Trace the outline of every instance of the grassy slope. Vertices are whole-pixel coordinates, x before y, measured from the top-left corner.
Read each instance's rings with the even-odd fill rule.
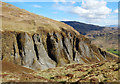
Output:
[[[37,74],[46,78],[49,79],[60,82],[89,82],[93,81],[100,82],[109,82],[118,81],[118,75],[119,75],[118,73],[120,68],[118,68],[118,63],[114,62],[100,62],[102,63],[98,62],[100,63],[90,64],[83,64],[85,65],[79,64],[73,64],[62,67],[55,68],[46,70],[41,72],[38,72]]]
[[[0,76],[4,77],[3,78],[2,80],[5,82],[13,81],[16,82],[28,82],[26,81],[33,82],[118,82],[118,78],[119,74],[118,74],[120,70],[120,67],[118,67],[119,62],[109,62],[105,61],[107,62],[102,62],[91,64],[70,64],[62,67],[52,68],[46,70],[40,71],[36,71],[28,73],[18,72],[20,73],[13,72],[15,73],[11,72],[2,72]],[[11,67],[14,69],[15,69],[14,67],[10,66]],[[20,67],[19,69],[21,70]]]
[[[120,56],[120,51],[116,49],[112,48],[108,48],[108,50],[107,48],[108,52],[115,54],[119,56]]]
[[[17,7],[7,3],[1,2],[2,4],[2,15],[0,15],[0,20],[2,17],[2,29],[0,30],[5,31],[5,30],[8,31],[15,31],[20,32],[22,31],[30,33],[36,33],[40,31],[41,30],[50,31],[48,32],[52,31],[56,31],[60,32],[61,30],[61,28],[74,31],[75,32],[79,34],[78,32],[68,25],[65,24],[61,22],[50,19],[46,17],[34,14],[27,11],[23,9],[21,9]]]
[[[0,70],[0,79],[2,76],[2,82],[31,82],[29,81],[34,82],[43,82],[44,81],[49,82],[51,81],[45,78],[40,76],[34,75],[35,72],[36,74],[36,72],[30,69],[23,67],[19,65],[14,64],[10,62],[0,61],[2,64],[0,64],[1,69]]]
[[[75,64],[69,65],[62,67],[55,68],[42,71],[32,72],[26,72],[26,70],[29,71],[29,70],[20,66],[15,65],[10,63],[3,62],[3,70],[1,74],[0,73],[0,77],[3,77],[2,81],[15,81],[26,82],[31,81],[31,82],[52,81],[57,81],[61,82],[70,81],[90,81],[90,79],[95,77],[98,78],[93,80],[106,81],[116,81],[118,76],[117,62],[107,62],[101,66],[101,64],[100,63],[85,65]],[[63,23],[41,16],[36,15],[29,12],[23,9],[22,10],[12,5],[4,3],[2,3],[3,5],[3,15],[0,16],[1,17],[3,22],[1,31],[15,31],[20,32],[22,31],[30,33],[37,33],[39,29],[40,30],[51,31],[51,30],[60,32],[61,31],[61,27],[65,29],[71,30],[77,32],[75,33],[79,33],[76,31],[71,27]],[[106,79],[103,75],[103,74],[108,77]],[[102,77],[101,79],[101,75],[102,73]],[[98,75],[98,76],[95,75],[99,74]],[[93,75],[92,73],[93,71]],[[97,66],[99,67],[96,67]]]

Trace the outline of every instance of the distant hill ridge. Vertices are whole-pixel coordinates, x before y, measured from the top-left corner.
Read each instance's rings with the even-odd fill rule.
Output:
[[[75,21],[61,21],[71,26],[75,29],[80,33],[84,35],[86,35],[84,36],[90,39],[91,39],[92,43],[100,47],[101,48],[103,48],[107,50],[107,49],[111,48],[114,49],[112,48],[117,49],[118,49],[118,38],[120,38],[119,31],[118,33],[118,28],[116,27],[106,27],[98,26],[90,24],[87,24]]]
[[[2,15],[0,15],[0,17],[2,20],[2,28],[0,31],[2,35],[2,37],[0,37],[0,40],[2,40],[2,52],[0,56],[1,60],[6,62],[10,62],[29,68],[37,70],[42,69],[40,70],[51,68],[58,66],[62,66],[66,64],[75,63],[91,63],[100,61],[113,60],[117,60],[118,57],[115,56],[102,50],[94,45],[92,45],[90,40],[84,36],[82,35],[72,27],[62,22],[56,21],[46,17],[37,15],[29,12],[23,9],[21,9],[17,7],[7,3],[1,2],[2,4]]]
[[[83,34],[84,35],[91,31],[97,30],[95,31],[99,30],[97,31],[101,31],[105,28],[100,26],[89,24],[84,23],[75,21],[60,21],[63,22],[71,26],[75,29],[81,33],[79,34]]]

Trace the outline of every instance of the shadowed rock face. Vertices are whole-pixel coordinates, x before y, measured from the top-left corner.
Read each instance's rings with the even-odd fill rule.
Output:
[[[105,27],[89,24],[87,24],[75,21],[61,21],[71,26],[75,29],[81,34],[85,35],[85,37],[89,38],[91,40],[92,44],[94,44],[100,47],[101,48],[106,49],[104,50],[108,50],[108,48],[113,48],[118,49],[118,41],[119,35],[118,31],[119,31],[117,27]]]
[[[118,58],[111,55],[93,45],[92,46],[90,40],[81,35],[75,30],[71,27],[61,22],[56,21],[45,17],[36,15],[24,10],[22,10],[12,5],[6,3],[2,3],[3,12],[2,18],[2,24],[1,35],[0,40],[2,40],[2,55],[0,55],[1,60],[15,63],[16,64],[20,65],[33,69],[43,69],[52,68],[58,66],[62,66],[66,64],[73,63],[89,63],[94,62],[103,61],[108,59],[111,60],[111,58],[117,59]],[[14,13],[14,14],[12,13],[13,11]],[[21,16],[22,14],[22,18]]]
[[[66,34],[64,31],[60,33],[58,32],[48,32],[48,33],[41,31],[41,33],[35,34],[32,35],[25,32],[19,32],[21,33],[15,32],[11,32],[5,31],[7,32],[2,32],[2,55],[1,60],[3,60],[11,62],[33,69],[43,69],[52,68],[57,66],[61,66],[70,63],[88,63],[93,62],[102,61],[106,60],[106,54],[98,48],[92,45],[91,45],[89,40],[80,35],[75,35],[77,34],[66,30],[67,32]]]

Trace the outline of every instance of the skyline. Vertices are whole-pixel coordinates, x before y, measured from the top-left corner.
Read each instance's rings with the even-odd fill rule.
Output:
[[[90,1],[92,0],[87,0],[85,3],[85,0],[82,2],[74,2],[76,1],[70,2],[6,2],[12,4],[18,7],[26,10],[39,15],[53,19],[59,21],[77,21],[90,24],[98,25],[102,26],[111,25],[117,25],[118,23],[118,2],[108,2],[101,0],[103,1],[93,0],[91,1],[95,1],[93,2]]]
[[[82,2],[84,0],[78,0],[80,1],[76,0],[16,0],[18,1],[14,0],[1,0],[4,2]],[[119,0],[103,0],[101,1],[112,2],[119,2]],[[98,0],[96,1],[100,1],[102,0]],[[91,1],[92,1],[93,0],[91,0]]]

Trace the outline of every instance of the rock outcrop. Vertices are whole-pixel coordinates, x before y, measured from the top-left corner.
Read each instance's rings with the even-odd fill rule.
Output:
[[[22,10],[13,6],[13,5],[8,4],[6,7],[6,3],[2,3],[3,5],[3,15],[1,16],[3,21],[2,29],[1,33],[2,35],[0,38],[2,41],[2,51],[1,60],[15,63],[16,64],[20,65],[33,69],[43,69],[52,68],[58,66],[62,66],[66,64],[73,63],[88,63],[101,61],[108,60],[105,58],[109,58],[108,54],[107,54],[103,51],[95,46],[91,44],[90,40],[81,35],[75,30],[71,27],[61,22],[55,21],[48,18],[47,18],[33,14],[30,13],[24,10]],[[15,15],[16,14],[11,14],[11,12],[18,13]],[[21,18],[21,14],[23,15]],[[113,59],[117,59],[117,56],[116,58]],[[31,23],[35,22],[34,23],[34,24]],[[8,23],[6,22],[9,21]]]
[[[85,37],[89,38],[93,44],[97,45],[95,46],[99,46],[99,47],[104,49],[107,50],[112,48],[113,50],[113,48],[118,50],[119,49],[118,46],[119,48],[118,43],[118,38],[120,38],[119,32],[117,31],[119,31],[117,27],[106,27],[98,26],[90,24],[87,24],[75,21],[61,21],[71,26],[75,29],[81,34],[85,35]],[[119,55],[118,53],[117,55]]]
[[[104,53],[98,48],[92,45],[91,45],[89,40],[80,35],[76,35],[76,33],[67,32],[67,34],[63,32],[59,33],[57,32],[49,33],[51,32],[41,34],[41,33],[31,35],[31,34],[24,32],[19,32],[21,33],[15,32],[10,32],[4,31],[6,32],[2,32],[2,55],[1,60],[10,61],[8,62],[13,62],[16,64],[17,64],[33,69],[45,69],[64,65],[70,63],[87,63],[101,61],[107,60],[106,58],[106,54]],[[43,35],[44,37],[44,38],[42,37]]]

